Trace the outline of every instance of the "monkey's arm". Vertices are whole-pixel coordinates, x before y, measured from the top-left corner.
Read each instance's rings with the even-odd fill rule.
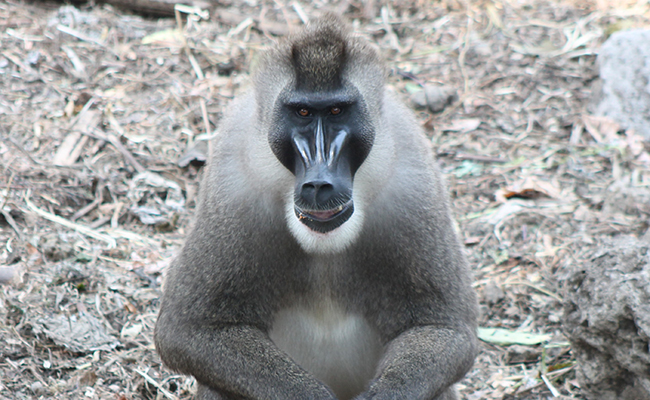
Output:
[[[460,328],[455,327],[418,326],[404,332],[389,343],[385,354],[380,364],[376,378],[372,381],[368,390],[356,398],[356,400],[404,399],[415,400],[431,400],[446,399],[445,394],[448,394],[448,388],[463,377],[473,363],[477,349],[476,336],[469,326]]]
[[[274,345],[265,333],[255,327],[238,325],[218,328],[210,328],[203,326],[189,326],[175,321],[176,317],[163,314],[160,317],[156,331],[156,345],[163,360],[169,367],[195,376],[198,382],[229,398],[262,399],[336,399],[327,387],[301,368]]]

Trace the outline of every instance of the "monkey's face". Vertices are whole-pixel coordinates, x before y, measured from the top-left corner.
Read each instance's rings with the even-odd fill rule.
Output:
[[[312,231],[320,233],[328,233],[343,225],[355,212],[353,200],[353,179],[355,173],[367,157],[374,140],[374,131],[368,122],[364,105],[357,93],[350,93],[349,89],[344,92],[310,93],[293,92],[286,96],[280,96],[279,105],[276,109],[276,128],[269,134],[269,142],[274,153],[281,163],[295,175],[294,200],[294,213],[299,220]]]

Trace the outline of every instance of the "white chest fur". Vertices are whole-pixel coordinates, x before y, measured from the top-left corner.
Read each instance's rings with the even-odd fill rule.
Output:
[[[277,314],[270,335],[275,344],[290,355],[296,362],[330,387],[336,394],[339,399],[349,399],[362,392],[373,377],[379,360],[383,352],[378,334],[362,316],[347,313],[328,300],[309,307],[299,306],[283,310]]]

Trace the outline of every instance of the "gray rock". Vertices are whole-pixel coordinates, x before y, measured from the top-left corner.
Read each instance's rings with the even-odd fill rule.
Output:
[[[30,386],[31,391],[36,395],[39,396],[45,395],[47,392],[47,390],[43,384],[39,381],[34,381]]]
[[[610,117],[619,123],[625,129],[632,128],[646,139],[650,139],[650,29],[624,31],[613,34],[603,45],[598,56],[598,61],[600,69],[600,80],[594,89],[594,97],[590,106],[590,111],[597,115]]]
[[[423,89],[412,94],[411,96],[411,100],[414,105],[419,108],[427,108],[433,112],[439,112],[445,109],[449,105],[458,100],[458,96],[454,88],[446,86],[425,85]]]
[[[518,345],[513,345],[508,347],[506,352],[505,359],[506,364],[516,364],[537,362],[540,359],[542,351],[539,347],[524,346]]]
[[[505,298],[505,293],[494,280],[490,280],[483,288],[482,295],[484,301],[491,305],[493,305],[497,303],[501,300]]]
[[[588,400],[650,400],[650,242],[633,238],[619,238],[608,242],[591,256],[587,263],[569,267],[565,295],[565,315],[563,327],[578,361],[577,375]]]

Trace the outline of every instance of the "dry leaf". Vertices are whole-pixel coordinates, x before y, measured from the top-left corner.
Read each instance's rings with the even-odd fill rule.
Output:
[[[559,198],[561,190],[549,182],[541,181],[533,177],[529,177],[524,180],[516,183],[509,187],[498,189],[495,193],[496,201],[503,203],[511,198],[536,199],[545,197],[548,198]]]
[[[58,148],[56,153],[53,158],[52,163],[56,165],[65,166],[73,165],[79,157],[85,144],[88,140],[88,136],[83,135],[83,133],[91,131],[99,124],[101,117],[100,111],[95,110],[89,110],[80,116],[77,122]]]
[[[120,335],[120,339],[123,340],[132,340],[136,338],[142,331],[143,329],[143,325],[141,324],[136,324],[129,326],[125,325],[121,331]]]
[[[163,270],[171,263],[172,259],[173,258],[169,258],[145,265],[144,269],[144,273],[148,275],[154,275],[152,274],[162,273]]]
[[[621,126],[611,118],[598,116],[583,115],[582,119],[586,129],[592,136],[597,143],[610,143],[618,138],[617,132],[621,129]]]
[[[628,147],[631,153],[635,156],[639,156],[643,152],[645,152],[644,139],[641,135],[637,134],[634,129],[629,129],[625,131],[627,148]]]
[[[157,44],[171,46],[176,46],[181,45],[184,41],[183,34],[177,29],[170,29],[161,31],[145,36],[142,40],[142,45],[153,44]]]
[[[479,127],[481,120],[476,118],[469,119],[462,119],[453,121],[450,125],[448,125],[441,127],[441,131],[456,131],[460,132],[465,133],[473,131]]]

